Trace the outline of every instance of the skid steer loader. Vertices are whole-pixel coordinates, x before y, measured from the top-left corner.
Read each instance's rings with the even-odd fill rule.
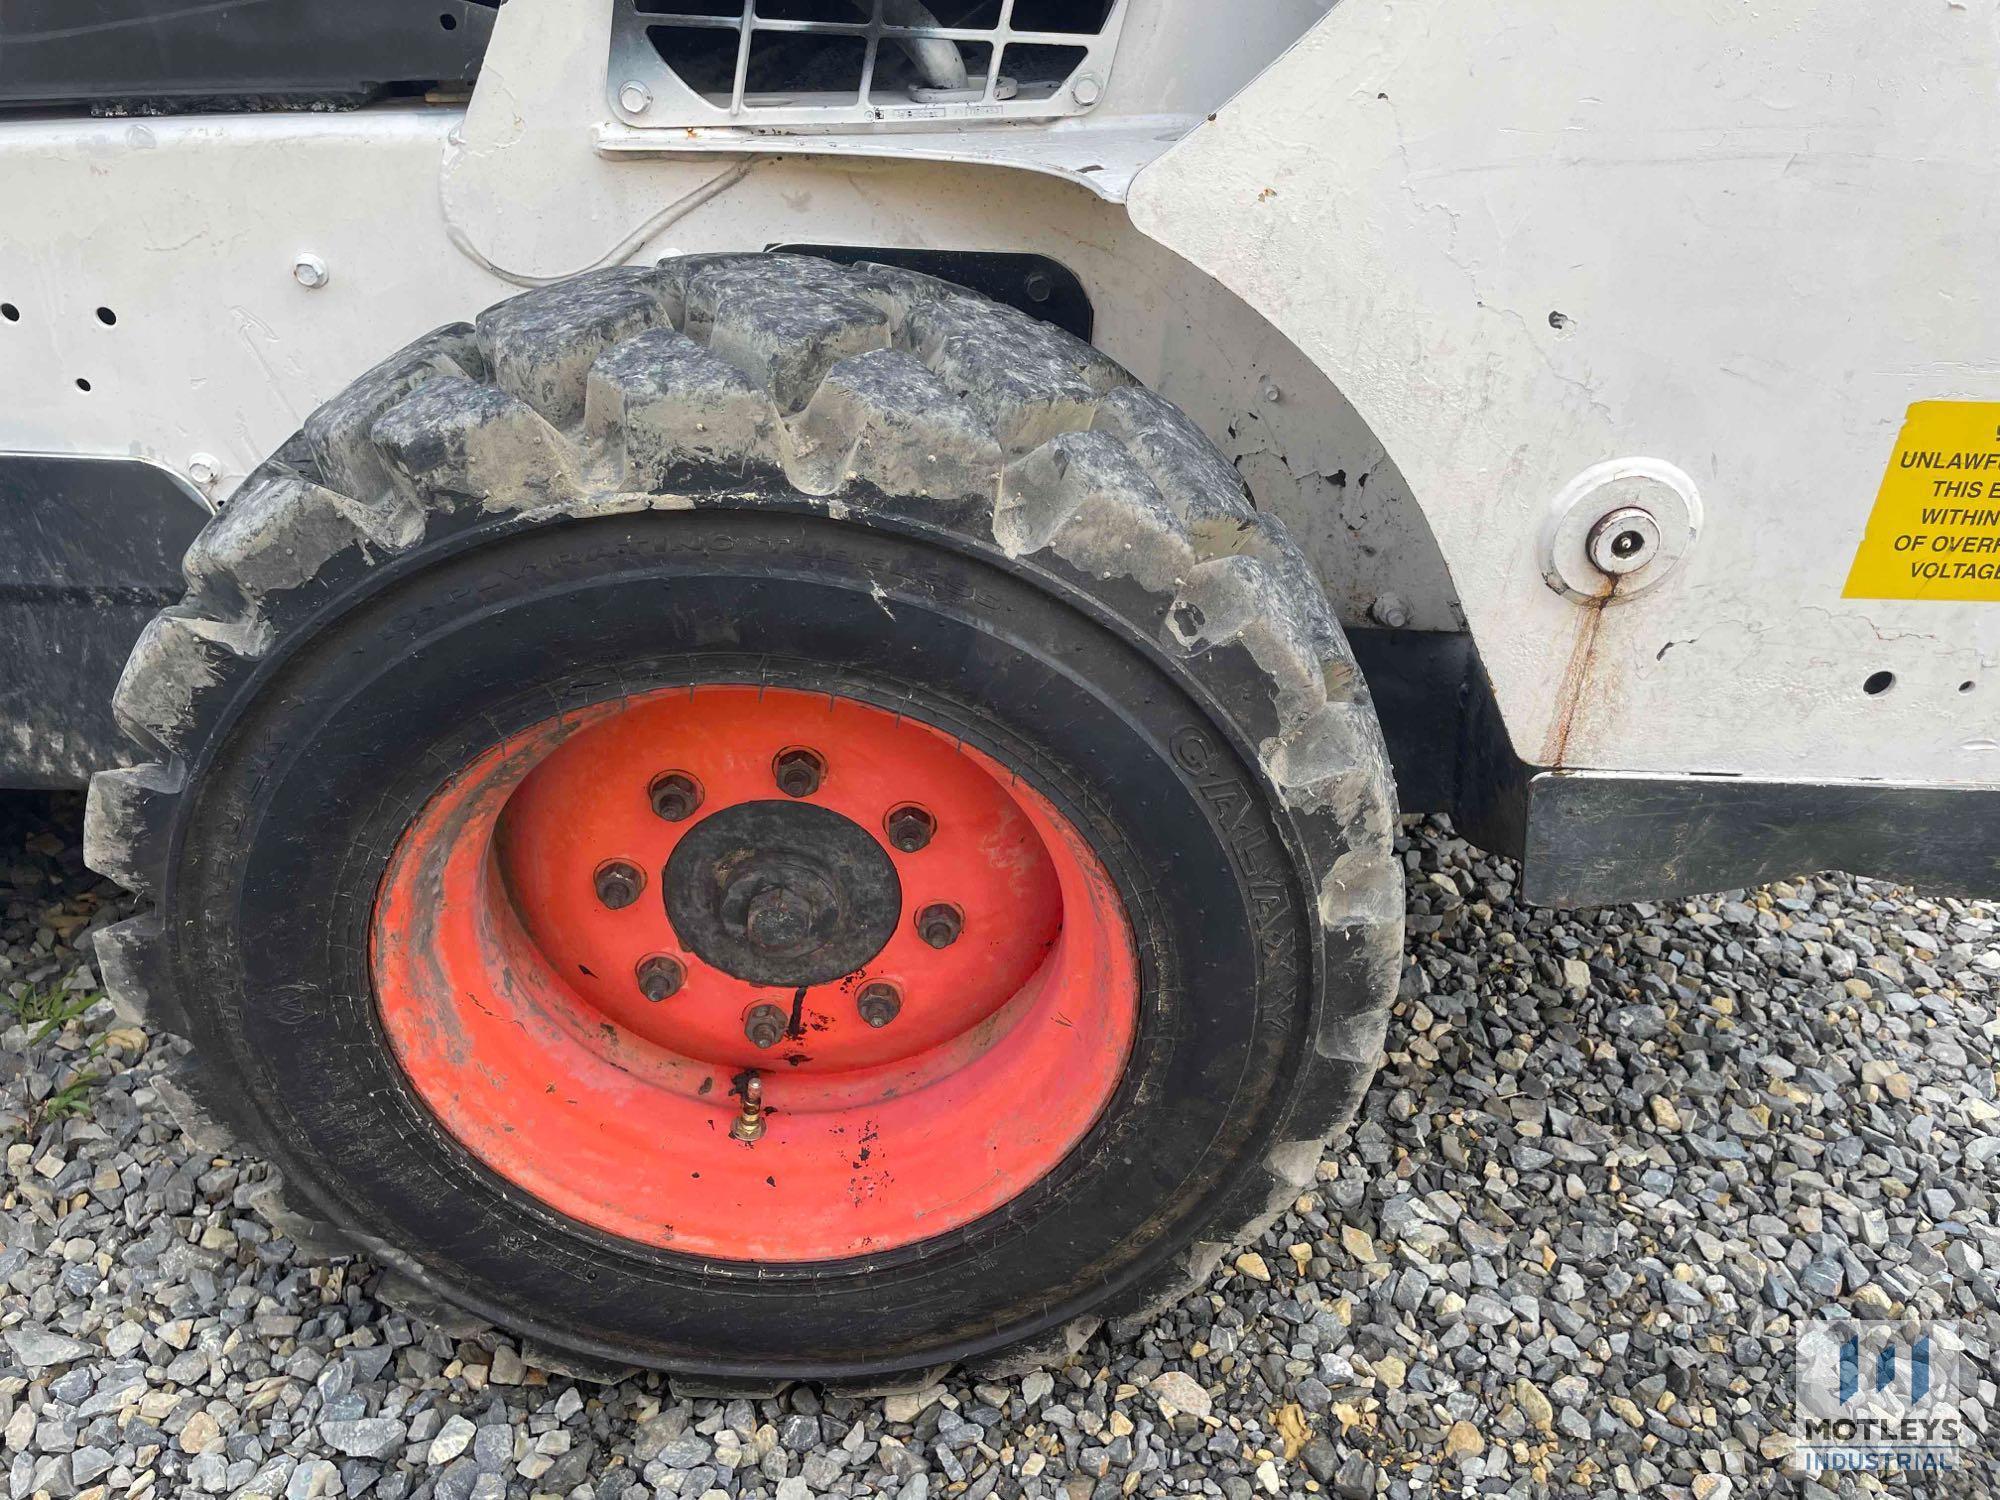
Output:
[[[2000,48],[1977,6],[1760,6],[1149,0],[264,0],[17,0],[0,17],[0,620],[0,785],[90,786],[86,857],[140,899],[97,949],[116,1002],[192,1046],[174,1092],[277,1166],[301,1242],[364,1251],[430,1293],[577,1355],[749,1388],[798,1377],[890,1382],[960,1361],[1049,1359],[1184,1292],[1300,1189],[1370,1081],[1403,961],[1397,809],[1435,811],[1522,865],[1525,900],[1574,906],[1734,887],[1812,867],[1993,891],[2000,515],[2000,310],[1986,288],[2000,228]]]

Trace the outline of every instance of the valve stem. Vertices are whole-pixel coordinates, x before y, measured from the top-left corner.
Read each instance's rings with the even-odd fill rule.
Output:
[[[765,1133],[765,1124],[763,1112],[761,1078],[753,1071],[743,1084],[741,1111],[731,1126],[730,1134],[733,1139],[746,1143],[755,1142]]]

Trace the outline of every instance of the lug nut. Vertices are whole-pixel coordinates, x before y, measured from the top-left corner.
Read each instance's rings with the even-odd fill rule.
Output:
[[[945,903],[934,903],[923,908],[917,913],[915,921],[916,930],[924,942],[935,949],[946,948],[953,944],[961,934],[963,925],[962,915],[956,907]]]
[[[889,811],[884,825],[890,841],[899,851],[913,854],[927,846],[936,832],[936,820],[928,811],[915,804],[903,804]]]
[[[858,1015],[871,1028],[881,1029],[894,1020],[901,1008],[900,993],[894,985],[877,981],[864,986],[856,997]]]
[[[685,820],[699,807],[703,799],[703,791],[698,781],[684,772],[672,771],[656,777],[650,785],[649,793],[652,809],[663,820],[676,822]]]
[[[652,955],[641,961],[636,970],[638,987],[647,1000],[657,1003],[672,997],[682,988],[685,978],[685,969],[679,960],[667,955]]]
[[[788,1025],[788,1014],[777,1005],[766,1003],[753,1006],[746,1015],[744,1029],[746,1038],[761,1050],[767,1050],[783,1039]]]
[[[597,897],[604,906],[614,910],[629,906],[638,899],[644,885],[644,877],[637,867],[626,861],[614,860],[600,865],[595,872],[594,881]]]
[[[818,790],[825,773],[825,763],[821,756],[808,749],[790,749],[780,752],[773,762],[773,773],[779,789],[789,796],[796,798],[806,797]]]

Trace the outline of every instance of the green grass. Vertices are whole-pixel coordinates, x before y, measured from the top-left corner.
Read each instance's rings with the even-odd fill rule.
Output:
[[[5,997],[5,1003],[16,1023],[40,1025],[32,1041],[40,1043],[70,1021],[81,1017],[100,997],[97,993],[45,987],[40,989],[30,989],[22,995]]]
[[[90,1094],[100,1079],[94,1071],[81,1069],[74,1073],[66,1084],[40,1103],[36,1110],[38,1124],[54,1120],[85,1115],[90,1111]]]
[[[0,1004],[13,1023],[37,1026],[31,1042],[39,1045],[71,1021],[79,1019],[102,997],[98,992],[69,990],[49,986],[29,989],[18,995],[0,994]],[[102,1037],[91,1040],[84,1058],[59,1089],[31,1107],[29,1125],[31,1133],[51,1121],[88,1115],[91,1108],[91,1093],[102,1079],[94,1065],[106,1046]]]

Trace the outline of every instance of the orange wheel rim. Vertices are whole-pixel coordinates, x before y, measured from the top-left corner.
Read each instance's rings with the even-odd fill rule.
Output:
[[[566,1216],[628,1240],[709,1258],[771,1262],[828,1261],[911,1244],[974,1222],[1046,1179],[1091,1128],[1118,1087],[1137,1023],[1139,986],[1132,932],[1116,887],[1082,835],[1053,804],[993,759],[925,723],[841,696],[731,684],[652,692],[547,721],[487,752],[435,795],[398,841],[375,904],[370,952],[381,1018],[403,1073],[448,1132],[497,1175]]]

